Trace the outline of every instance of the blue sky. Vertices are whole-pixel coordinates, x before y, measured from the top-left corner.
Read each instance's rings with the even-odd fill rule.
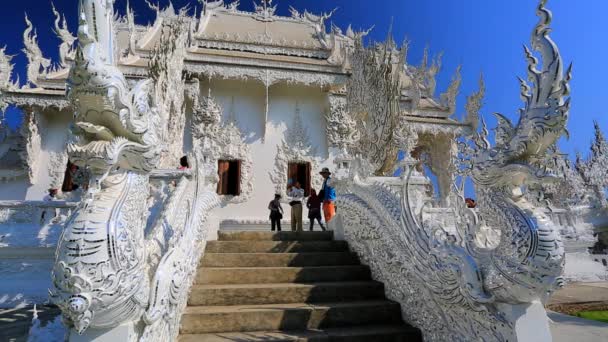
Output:
[[[463,83],[459,100],[459,115],[464,112],[465,96],[476,90],[479,73],[484,72],[487,90],[482,113],[488,120],[490,126],[494,127],[493,112],[500,112],[514,119],[521,104],[516,76],[526,76],[522,44],[528,44],[531,31],[537,20],[535,16],[536,0],[489,1],[485,0],[384,0],[380,1],[346,0],[274,0],[280,14],[287,14],[289,6],[319,12],[339,8],[330,21],[344,29],[350,24],[355,28],[365,29],[376,26],[369,37],[373,40],[384,40],[392,17],[394,21],[393,32],[396,40],[401,41],[406,35],[411,42],[409,64],[419,64],[425,45],[429,46],[432,53],[444,52],[443,70],[438,79],[438,91],[445,90],[458,63],[463,65]],[[567,0],[550,0],[548,6],[554,13],[552,36],[559,46],[565,63],[574,62],[572,86],[572,109],[568,126],[572,138],[559,144],[563,151],[572,154],[576,151],[587,152],[593,135],[592,120],[598,120],[604,129],[608,131],[608,114],[602,105],[608,91],[608,45],[606,39],[608,28],[603,24],[608,8],[608,0],[587,0],[583,2]],[[0,23],[0,46],[7,45],[7,53],[15,55],[16,71],[24,81],[26,60],[22,52],[22,33],[25,27],[23,16],[26,11],[38,31],[40,45],[46,56],[56,61],[58,41],[52,31],[53,18],[50,2],[42,0],[3,1],[3,19]],[[77,0],[55,0],[56,7],[66,15],[73,33],[76,29]],[[131,0],[131,6],[136,10],[136,20],[142,24],[152,19],[153,13],[142,0]],[[200,8],[197,0],[174,0],[174,6],[179,7],[189,3]],[[124,12],[127,0],[116,0],[120,12]],[[240,2],[243,9],[252,9],[252,1],[246,0]],[[15,112],[7,113],[11,123],[16,122]],[[162,5],[168,4],[168,0],[159,0]]]

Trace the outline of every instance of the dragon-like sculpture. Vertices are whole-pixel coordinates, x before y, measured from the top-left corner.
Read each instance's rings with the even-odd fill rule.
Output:
[[[203,170],[197,170],[192,180],[182,178],[166,205],[163,217],[146,230],[149,212],[150,172],[156,168],[165,142],[162,138],[168,119],[159,113],[156,102],[155,79],[151,77],[130,85],[115,63],[113,0],[81,0],[79,10],[80,16],[78,33],[79,43],[68,83],[68,97],[76,110],[73,129],[74,141],[67,146],[70,160],[91,173],[89,189],[67,223],[59,243],[52,276],[54,287],[51,291],[51,300],[59,306],[67,322],[80,334],[90,328],[109,329],[132,321],[136,328],[135,335],[144,340],[170,339],[177,335],[181,310],[201,252],[200,243],[204,240],[201,225],[207,212],[219,203],[216,195],[203,187]]]
[[[557,46],[549,37],[552,14],[545,8],[546,0],[541,0],[536,12],[540,20],[532,32],[532,48],[542,55],[542,70],[537,69],[538,61],[529,49],[525,49],[528,65],[528,78],[532,85],[521,79],[522,96],[525,105],[515,126],[500,114],[494,147],[487,139],[488,132],[484,122],[480,132],[472,134],[471,141],[462,143],[461,163],[462,175],[472,177],[478,197],[477,211],[465,207],[460,186],[455,186],[452,204],[457,230],[450,234],[428,217],[424,220],[410,205],[413,189],[407,184],[400,195],[381,184],[372,184],[356,178],[343,182],[337,205],[341,214],[338,219],[349,242],[371,267],[376,278],[386,284],[389,297],[401,302],[404,318],[424,331],[426,341],[514,341],[519,337],[513,308],[543,302],[562,283],[561,276],[564,265],[564,251],[557,228],[544,213],[544,209],[527,202],[524,194],[527,186],[553,180],[553,176],[541,165],[547,152],[565,132],[568,117],[570,68],[565,72]],[[481,246],[475,239],[483,227],[498,232],[500,237],[493,246]]]
[[[37,86],[39,75],[46,73],[51,65],[51,60],[44,57],[41,50],[38,45],[37,34],[32,24],[27,15],[25,15],[25,21],[27,26],[23,34],[23,39],[25,48],[23,50],[28,60],[27,73],[27,81],[26,86]]]
[[[70,71],[68,97],[75,107],[74,140],[68,147],[69,159],[92,174],[88,193],[67,223],[58,246],[57,257],[52,276],[55,288],[51,292],[51,298],[62,310],[65,317],[80,334],[91,325],[99,328],[136,319],[146,307],[148,294],[146,287],[149,283],[145,258],[144,231],[149,189],[148,173],[154,169],[160,154],[158,134],[162,123],[152,101],[152,80],[139,81],[131,90],[124,76],[113,63],[113,1],[81,1],[78,36],[79,41],[74,68]]]
[[[65,69],[68,65],[68,59],[74,58],[74,44],[77,38],[73,36],[68,29],[67,22],[64,14],[63,18],[55,7],[53,3],[51,3],[53,13],[55,17],[54,25],[55,27],[54,31],[56,35],[62,42],[59,47],[60,66]]]

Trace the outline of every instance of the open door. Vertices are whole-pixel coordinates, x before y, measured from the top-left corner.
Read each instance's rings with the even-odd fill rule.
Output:
[[[241,192],[240,184],[241,182],[241,160],[218,160],[218,173],[219,179],[217,189],[217,193],[220,195],[224,195],[239,196]]]

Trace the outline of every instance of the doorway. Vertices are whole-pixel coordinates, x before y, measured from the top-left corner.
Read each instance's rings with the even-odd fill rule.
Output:
[[[289,162],[288,165],[288,185],[292,184],[296,181],[300,183],[305,192],[306,197],[310,195],[311,185],[311,164],[308,162]]]
[[[218,195],[222,195],[239,196],[241,191],[240,187],[241,181],[241,160],[218,160],[218,173],[219,179],[218,183],[217,190]]]

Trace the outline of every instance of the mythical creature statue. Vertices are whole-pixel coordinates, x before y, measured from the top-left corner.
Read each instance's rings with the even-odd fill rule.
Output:
[[[12,56],[6,54],[6,47],[0,49],[0,90],[5,90],[10,88],[14,85],[11,81],[12,73],[14,66],[12,63]]]
[[[54,288],[51,292],[51,300],[59,306],[66,321],[81,335],[90,327],[98,329],[113,329],[120,325],[131,325],[131,330],[120,338],[125,341],[161,341],[174,340],[179,332],[179,322],[206,238],[203,224],[209,211],[219,204],[219,197],[205,186],[206,169],[198,166],[199,152],[192,159],[196,165],[191,178],[183,176],[168,198],[159,207],[163,214],[149,222],[150,172],[158,167],[162,150],[167,144],[168,113],[160,114],[160,93],[166,94],[173,69],[161,66],[173,63],[179,56],[166,49],[157,49],[152,57],[150,78],[137,82],[131,87],[115,63],[114,21],[113,0],[82,0],[80,4],[79,43],[68,83],[68,97],[76,111],[73,133],[75,137],[67,148],[70,160],[91,173],[88,191],[66,224],[57,248],[57,256],[52,275]],[[174,24],[166,32],[174,38],[184,36]],[[172,75],[182,81],[181,72]],[[162,43],[172,38],[164,37]]]
[[[378,279],[385,282],[390,297],[401,302],[405,318],[422,329],[426,340],[437,341],[509,341],[516,340],[515,318],[510,307],[542,302],[562,283],[561,276],[564,265],[564,251],[557,228],[545,214],[543,209],[528,202],[524,196],[526,186],[555,179],[540,164],[547,152],[564,133],[568,116],[570,67],[565,73],[557,45],[549,38],[551,14],[545,7],[547,0],[541,0],[536,12],[540,19],[532,34],[532,47],[543,57],[542,70],[537,70],[538,61],[526,47],[530,86],[521,79],[522,97],[526,103],[516,126],[501,115],[494,147],[488,142],[485,123],[480,133],[474,134],[471,142],[462,144],[462,175],[472,177],[478,197],[478,211],[466,208],[459,187],[455,186],[455,197],[461,197],[461,201],[451,200],[458,230],[450,234],[431,220],[424,220],[411,208],[411,185],[406,185],[401,196],[381,185],[375,185],[356,179],[342,183],[343,195],[339,196],[340,218],[347,239],[371,267]],[[499,233],[499,238],[492,247],[479,245],[475,239],[483,227]]]
[[[53,12],[55,19],[54,23],[55,27],[54,31],[57,36],[62,42],[59,47],[60,66],[65,69],[68,65],[68,59],[74,59],[74,49],[73,49],[76,38],[70,32],[67,27],[65,16],[62,17],[56,9],[53,3],[51,3]]]
[[[12,56],[6,54],[6,47],[0,49],[0,114],[4,113],[8,107],[8,103],[5,102],[2,95],[2,92],[12,88],[16,88],[18,82],[13,83],[11,80],[14,66],[12,63]],[[0,121],[1,119],[3,115],[0,115]]]
[[[23,34],[23,38],[25,47],[23,51],[26,55],[28,60],[27,75],[27,81],[26,86],[32,85],[36,87],[39,76],[47,71],[51,65],[51,60],[43,57],[42,51],[39,47],[37,39],[37,34],[33,27],[33,26],[26,14],[25,19],[27,27]]]
[[[92,175],[90,189],[68,222],[58,246],[57,260],[53,270],[54,287],[50,297],[62,310],[66,319],[81,333],[91,325],[100,329],[138,318],[147,306],[149,277],[145,258],[144,233],[149,187],[148,174],[157,164],[161,149],[158,137],[163,123],[154,106],[152,93],[153,85],[151,79],[140,81],[131,89],[123,75],[114,64],[112,44],[113,1],[83,0],[81,4],[78,35],[79,41],[75,64],[70,73],[68,95],[76,110],[74,131],[75,141],[68,146],[69,159],[83,168],[89,169]]]

